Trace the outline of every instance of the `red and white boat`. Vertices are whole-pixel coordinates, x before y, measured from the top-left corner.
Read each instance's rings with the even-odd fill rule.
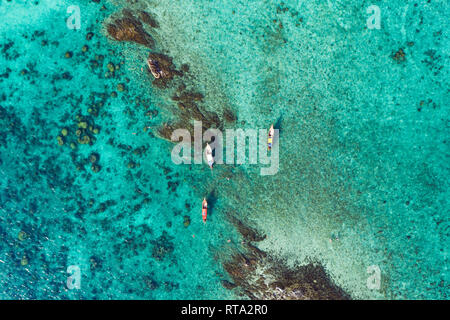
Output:
[[[207,215],[207,209],[208,205],[206,200],[204,197],[202,204],[202,218],[204,223],[206,223]]]

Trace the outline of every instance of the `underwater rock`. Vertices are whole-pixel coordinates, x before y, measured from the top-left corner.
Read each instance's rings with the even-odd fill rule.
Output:
[[[180,112],[179,116],[181,120],[181,127],[188,128],[192,131],[192,119],[194,119],[202,122],[203,130],[206,130],[210,128],[223,128],[219,118],[217,114],[213,112],[209,112],[201,108],[198,103],[202,101],[204,97],[203,94],[196,92],[183,92],[178,96],[171,97],[173,100],[179,102],[177,104]]]
[[[183,92],[178,96],[176,96],[176,95],[172,97],[172,100],[176,101],[180,101],[184,103],[190,103],[194,101],[201,101],[204,99],[204,95],[198,92]]]
[[[238,287],[241,293],[250,299],[309,300],[329,299],[336,300],[350,299],[349,295],[333,283],[326,273],[323,267],[317,263],[312,263],[294,268],[288,266],[286,262],[272,256],[253,245],[248,241],[261,241],[266,237],[259,235],[257,231],[247,226],[233,214],[228,213],[228,217],[231,222],[238,230],[247,242],[244,243],[245,252],[237,252],[233,254],[231,260],[225,261],[223,264],[224,269],[232,279],[232,283],[223,279],[222,284],[225,288],[230,289]]]
[[[89,144],[91,142],[91,138],[87,135],[83,135],[82,137],[78,138],[78,140],[77,140],[79,144]]]
[[[225,270],[230,276],[233,280],[235,284],[241,286],[245,284],[245,280],[247,276],[248,271],[243,268],[244,267],[248,266],[247,261],[246,263],[247,259],[242,254],[238,253],[234,255],[233,254],[231,261],[229,261],[223,264],[223,266]]]
[[[398,63],[404,62],[406,60],[405,53],[403,49],[404,48],[400,48],[393,56],[393,59]]]
[[[139,147],[133,150],[133,154],[137,156],[141,156],[145,154],[147,150],[147,147],[146,146],[143,146]]]
[[[230,110],[225,110],[222,117],[216,113],[208,111],[200,104],[204,98],[203,94],[195,91],[184,91],[187,87],[182,83],[177,83],[178,88],[177,95],[172,98],[177,102],[178,107],[177,112],[180,119],[171,124],[165,123],[156,130],[162,138],[170,140],[172,132],[177,128],[186,128],[193,132],[193,120],[202,121],[203,128],[205,131],[210,128],[224,129],[221,121],[221,117],[229,123],[236,121],[236,115]],[[152,20],[151,15],[143,11],[138,11],[134,13],[130,10],[122,10],[122,18],[112,18],[111,22],[107,25],[107,30],[110,36],[119,41],[129,41],[148,46],[153,46],[153,40],[146,32],[142,23],[133,15],[135,14],[146,24],[152,27],[157,27],[157,22]],[[171,57],[162,53],[150,52],[147,59],[148,68],[153,77],[152,84],[159,88],[168,88],[175,76],[183,77],[183,72],[189,72],[189,65],[183,63],[181,70],[177,70]],[[110,72],[113,72],[113,65],[106,66]],[[126,88],[117,86],[117,91],[121,91]],[[117,97],[117,93],[113,92],[110,97]],[[154,116],[150,113],[145,114],[149,116]]]
[[[62,79],[67,80],[72,80],[73,76],[69,73],[71,72],[64,72],[61,77]]]
[[[165,281],[161,284],[163,284],[164,290],[168,292],[179,288],[179,284],[177,283],[176,283],[169,281]]]
[[[245,241],[244,246],[249,252],[252,252],[253,256],[257,258],[258,259],[263,259],[267,257],[267,253],[263,251],[257,247],[248,242],[246,242]]]
[[[94,107],[89,107],[87,111],[88,111],[89,114],[95,117],[99,116],[98,115],[99,110],[98,109],[96,106],[92,106]]]
[[[20,231],[18,235],[18,240],[23,241],[28,237],[25,231]]]
[[[190,68],[188,64],[184,63],[186,64],[182,64],[181,67],[181,71],[185,73],[189,72]]]
[[[24,266],[28,265],[28,258],[24,255],[21,259],[21,260],[20,262],[22,266]]]
[[[171,139],[172,132],[177,128],[183,127],[181,126],[177,126],[166,123],[162,123],[164,124],[162,126],[158,128],[158,132],[161,137],[170,141]]]
[[[90,266],[91,270],[93,270],[99,267],[101,267],[101,264],[102,262],[99,258],[95,256],[91,256],[89,262],[90,260]]]
[[[90,65],[90,68],[93,70],[99,67],[99,63],[95,60],[91,60],[89,61]]]
[[[182,218],[184,219],[183,223],[184,227],[188,227],[189,226],[191,221],[190,222],[190,217],[186,215]]]
[[[85,129],[89,128],[88,127],[88,125],[87,121],[81,120],[83,121],[78,122],[78,128]]]
[[[221,280],[221,283],[223,287],[230,290],[235,288],[236,286],[237,288],[237,285],[227,280]]]
[[[244,239],[248,241],[258,242],[263,240],[267,237],[264,235],[260,235],[257,231],[246,225],[234,215],[228,212],[227,216],[230,221],[237,229]]]
[[[107,207],[106,203],[102,202],[104,203],[100,203],[96,211],[98,213],[100,213],[106,211]]]
[[[145,278],[144,276],[144,281],[148,289],[153,290],[155,290],[159,288],[159,284],[154,280],[151,277],[147,276]]]
[[[110,61],[107,65],[107,68],[111,73],[115,71],[115,65],[111,62]]]
[[[117,90],[120,92],[126,91],[125,90],[125,85],[121,83],[120,82],[117,86]]]
[[[91,153],[89,157],[89,161],[93,164],[99,161],[99,156],[100,158],[99,154],[94,152],[95,153]]]
[[[150,35],[146,33],[143,27],[141,22],[136,19],[131,15],[127,15],[127,17],[116,19],[111,23],[107,27],[107,31],[109,35],[113,38],[118,41],[124,41],[133,42],[149,47],[153,47],[154,42]]]
[[[175,75],[182,76],[182,72],[178,71],[173,63],[172,58],[166,55],[159,53],[149,53],[147,60],[147,64],[151,72],[155,78],[153,84],[161,88],[165,88],[170,80],[172,80]]]
[[[58,135],[57,138],[58,145],[60,146],[64,145],[64,140],[62,136]]]
[[[101,167],[97,164],[92,164],[91,169],[94,173],[98,173],[101,169]]]
[[[244,295],[251,299],[255,299],[266,300],[270,299],[283,300],[345,300],[350,299],[350,296],[332,282],[321,265],[312,263],[294,268],[288,267],[286,262],[274,258],[252,245],[247,245],[247,251],[245,254],[240,252],[233,255],[231,260],[224,263],[223,267]]]
[[[216,113],[207,111],[200,107],[197,102],[201,102],[204,98],[203,94],[196,92],[181,92],[180,94],[172,97],[172,100],[177,101],[179,121],[175,124],[171,125],[164,123],[162,127],[158,128],[158,133],[164,138],[170,140],[171,134],[175,128],[187,128],[193,134],[193,119],[197,120],[202,122],[202,127],[204,131],[208,130],[210,128],[215,128],[222,129],[223,127],[219,117]]]
[[[148,60],[147,58],[147,64],[151,72],[155,79],[159,79],[160,77],[165,75],[165,73],[159,68],[158,63],[156,60],[153,60],[149,58]]]
[[[81,50],[84,54],[85,53],[88,51],[89,47],[86,45],[84,45]]]
[[[139,11],[139,16],[143,23],[147,24],[148,25],[153,28],[159,28],[159,24],[155,18],[147,12],[143,11]]]
[[[171,182],[173,181],[169,181],[168,184],[168,189],[172,192],[176,192],[176,190],[179,184],[179,182],[175,181]]]

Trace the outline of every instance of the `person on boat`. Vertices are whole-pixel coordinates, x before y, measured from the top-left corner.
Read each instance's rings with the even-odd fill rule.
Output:
[[[268,137],[268,150],[270,150],[272,146],[274,133],[274,129],[273,124],[272,124],[269,130]]]
[[[149,57],[147,60],[147,64],[151,72],[154,77],[154,78],[158,79],[162,76],[161,71],[156,60],[153,60]]]
[[[206,200],[204,197],[202,204],[202,218],[204,223],[206,223],[207,215],[207,209],[208,205]]]
[[[214,159],[212,154],[212,150],[209,144],[207,143],[205,150],[206,154],[207,162],[208,160],[208,165],[209,165],[212,170],[213,168]]]

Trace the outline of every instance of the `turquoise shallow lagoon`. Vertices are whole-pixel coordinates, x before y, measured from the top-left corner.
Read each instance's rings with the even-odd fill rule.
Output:
[[[198,0],[168,1],[0,1],[0,215],[0,299],[220,299],[245,298],[239,287],[229,290],[220,280],[232,280],[221,263],[243,249],[242,237],[227,217],[232,213],[267,237],[254,245],[294,269],[309,263],[321,264],[333,283],[355,299],[448,299],[450,288],[448,260],[450,238],[449,193],[449,87],[450,43],[448,31],[450,7],[448,1],[214,1]],[[238,119],[226,127],[247,129],[268,128],[273,122],[279,130],[279,171],[273,176],[260,176],[261,165],[216,165],[212,172],[206,165],[175,165],[170,158],[173,144],[160,136],[162,123],[177,121],[177,108],[173,99],[181,78],[188,91],[202,93],[201,111],[221,114],[229,109]],[[117,17],[128,15],[123,10],[149,12],[158,26],[143,26],[153,41],[150,48],[136,43],[115,41],[106,28]],[[186,66],[184,74],[165,87],[156,86],[145,62],[149,52],[168,54],[178,69]],[[380,7],[381,29],[367,29],[367,9],[372,3]],[[80,6],[80,30],[70,30],[66,24],[70,5]],[[78,266],[81,272],[80,289],[67,289],[68,266]],[[206,226],[201,220],[201,198],[208,197],[211,205]],[[368,286],[369,270],[380,269],[380,288]]]

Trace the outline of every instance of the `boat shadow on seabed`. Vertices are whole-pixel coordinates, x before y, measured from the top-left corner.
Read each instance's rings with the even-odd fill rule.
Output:
[[[216,190],[214,188],[206,197],[206,199],[208,203],[208,217],[211,217],[212,213],[214,210],[215,205],[217,202],[218,198],[216,194]]]
[[[273,137],[273,144],[278,143],[279,139],[280,136],[282,131],[282,127],[281,123],[282,121],[283,115],[279,115],[281,116],[279,117],[274,125],[274,129],[278,129],[278,134]]]

